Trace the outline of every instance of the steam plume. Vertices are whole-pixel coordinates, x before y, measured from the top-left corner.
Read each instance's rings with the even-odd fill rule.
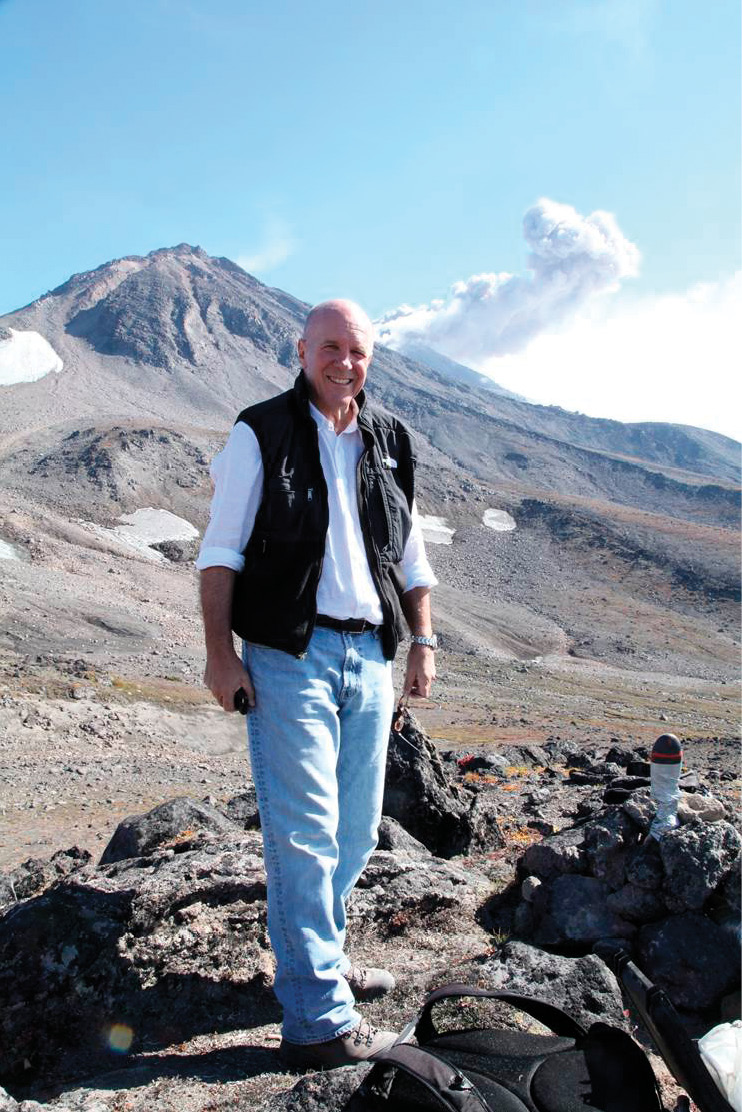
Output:
[[[639,250],[622,234],[612,213],[597,211],[585,218],[570,206],[543,199],[525,213],[523,224],[525,240],[529,248],[528,276],[486,273],[455,283],[448,298],[415,308],[405,305],[384,315],[377,323],[378,339],[399,351],[421,342],[456,360],[476,365],[491,357],[522,351],[534,337],[567,321],[593,296],[617,288],[621,279],[638,274]]]

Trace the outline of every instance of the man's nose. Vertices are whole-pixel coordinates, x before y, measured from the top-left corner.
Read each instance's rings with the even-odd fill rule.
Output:
[[[336,361],[344,368],[351,369],[352,367],[352,360],[349,352],[346,352],[341,355],[340,352]]]

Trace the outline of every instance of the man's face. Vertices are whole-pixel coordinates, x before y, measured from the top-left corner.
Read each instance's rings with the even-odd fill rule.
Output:
[[[367,371],[373,352],[373,340],[368,319],[351,305],[323,309],[309,322],[305,335],[299,342],[298,348],[300,361],[308,381],[311,399],[320,411],[329,417],[346,411],[365,383]]]

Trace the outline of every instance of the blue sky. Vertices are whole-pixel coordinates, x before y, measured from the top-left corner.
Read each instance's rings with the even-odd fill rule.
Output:
[[[312,303],[338,294],[359,300],[373,316],[440,300],[464,321],[450,288],[481,274],[532,278],[522,219],[541,199],[574,210],[576,223],[606,211],[640,260],[594,292],[585,292],[555,314],[539,310],[539,326],[511,350],[496,344],[470,360],[511,388],[537,399],[620,419],[676,419],[736,434],[728,396],[716,415],[709,395],[733,387],[740,270],[739,63],[740,18],[738,0],[460,0],[458,4],[413,0],[375,1],[131,0],[125,5],[86,0],[0,0],[0,32],[4,170],[0,178],[0,313],[17,308],[78,272],[116,257],[186,242],[239,261],[258,277]],[[635,378],[621,371],[648,350],[653,358]],[[707,361],[721,377],[713,391]],[[459,339],[447,352],[469,350]]]

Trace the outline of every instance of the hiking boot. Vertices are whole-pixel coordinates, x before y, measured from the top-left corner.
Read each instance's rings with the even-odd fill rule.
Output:
[[[395,978],[386,970],[377,968],[353,966],[344,975],[345,979],[349,985],[357,1002],[366,1002],[374,1000],[384,995],[395,987]]]
[[[395,1033],[374,1028],[367,1021],[361,1021],[357,1026],[344,1034],[328,1041],[309,1044],[297,1044],[282,1040],[279,1050],[280,1055],[288,1066],[303,1069],[329,1069],[356,1064],[373,1058],[375,1054],[391,1046],[398,1039]]]

